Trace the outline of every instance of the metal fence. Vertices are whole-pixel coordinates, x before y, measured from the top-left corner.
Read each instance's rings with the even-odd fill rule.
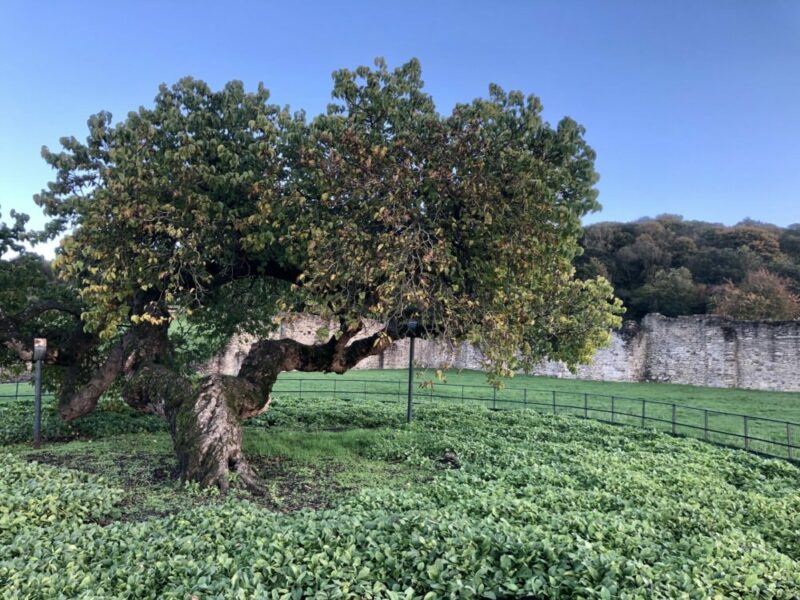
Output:
[[[455,405],[482,405],[494,410],[527,409],[550,414],[564,414],[616,424],[637,426],[665,431],[674,435],[693,437],[718,444],[796,461],[800,459],[800,423],[688,405],[681,403],[585,392],[516,387],[499,389],[486,385],[436,383],[426,387],[415,386],[414,403],[445,402]],[[329,397],[342,400],[371,399],[398,404],[406,402],[406,380],[384,381],[361,379],[324,379],[284,378],[278,380],[273,390],[274,397]]]
[[[32,381],[15,381],[10,382],[0,382],[0,400],[21,399],[30,398],[32,402],[35,395]],[[42,390],[42,399],[54,398],[54,394]]]
[[[566,414],[616,424],[637,426],[665,431],[672,434],[693,437],[714,443],[796,461],[800,461],[800,423],[663,401],[586,392],[511,387],[499,389],[489,385],[437,383],[427,387],[414,386],[414,403],[446,402],[455,405],[482,405],[494,410],[528,409],[551,414]],[[312,379],[291,377],[279,379],[273,389],[273,397],[328,397],[341,400],[374,399],[387,403],[406,404],[407,380],[384,381],[361,379]],[[34,398],[33,388],[28,382],[0,383],[0,399]]]

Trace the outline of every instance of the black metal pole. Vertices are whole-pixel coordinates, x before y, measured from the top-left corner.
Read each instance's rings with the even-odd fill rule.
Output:
[[[40,448],[41,442],[41,360],[37,360],[35,363],[35,391],[34,412],[33,445],[36,449]]]
[[[413,368],[415,345],[415,338],[412,334],[410,337],[408,376],[408,392],[407,415],[407,423],[411,423],[413,415]]]

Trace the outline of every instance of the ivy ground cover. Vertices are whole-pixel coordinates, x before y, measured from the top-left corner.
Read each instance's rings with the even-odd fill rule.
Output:
[[[137,429],[129,435],[106,427],[77,441],[49,445],[37,453],[22,445],[5,446],[0,469],[0,594],[7,598],[627,598],[797,598],[800,594],[800,469],[791,464],[650,431],[528,411],[493,412],[481,407],[421,406],[412,427],[403,426],[400,407],[367,401],[280,400],[246,430],[245,448],[272,486],[264,499],[235,493],[225,498],[176,483],[170,476],[169,439],[165,432]]]

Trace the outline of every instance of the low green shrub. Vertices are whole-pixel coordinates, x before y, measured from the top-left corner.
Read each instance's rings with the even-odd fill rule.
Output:
[[[116,493],[93,478],[79,479],[52,469],[5,460],[1,468],[0,505],[31,517],[9,521],[0,550],[0,591],[8,598],[102,597],[110,598],[428,598],[797,598],[800,587],[800,470],[793,465],[652,432],[563,417],[434,406],[419,407],[413,427],[400,426],[402,407],[365,402],[357,404],[280,400],[259,425],[272,428],[337,429],[353,418],[357,427],[392,423],[361,450],[370,457],[430,466],[439,474],[414,486],[395,489],[378,484],[328,510],[278,515],[246,501],[233,499],[142,522],[97,523],[97,516],[108,512]],[[41,502],[38,486],[58,491],[59,502]],[[31,482],[22,492],[13,491],[22,479]]]
[[[2,491],[0,507],[0,544],[6,544],[22,529],[49,527],[74,527],[84,521],[97,518],[112,512],[112,508],[119,498],[119,491],[108,487],[102,478],[72,470],[59,469],[35,463],[29,463],[9,454],[2,454],[0,458],[2,465],[0,469],[0,487]]]
[[[339,400],[328,398],[306,398],[300,400],[279,398],[275,400],[268,411],[246,422],[247,426],[262,427],[277,427],[304,430],[332,430],[358,428],[366,429],[381,427],[395,427],[405,423],[404,405],[378,402],[370,400]]]
[[[112,436],[127,433],[137,433],[155,431],[166,429],[164,423],[157,417],[140,413],[127,406],[122,400],[113,398],[102,398],[95,411],[68,423],[61,419],[57,412],[55,401],[50,398],[43,402],[42,413],[42,439],[47,440],[66,440],[78,438],[96,438]],[[33,418],[33,399],[7,399],[0,402],[0,445],[4,445],[26,442],[32,440]]]

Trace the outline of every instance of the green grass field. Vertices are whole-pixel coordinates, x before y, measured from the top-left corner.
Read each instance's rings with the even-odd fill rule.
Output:
[[[415,403],[444,402],[451,403],[456,411],[461,404],[478,404],[498,409],[525,408],[546,413],[569,414],[623,424],[672,431],[673,403],[675,418],[675,433],[783,457],[800,458],[800,450],[789,446],[800,446],[800,425],[787,425],[786,421],[800,424],[800,393],[775,392],[656,383],[603,382],[528,376],[518,376],[506,381],[502,389],[495,390],[487,384],[486,374],[476,371],[447,371],[444,382],[437,381],[434,370],[415,371]],[[282,374],[274,390],[275,397],[333,397],[344,400],[369,398],[405,406],[407,394],[407,370],[352,370],[343,375],[295,372]],[[33,385],[0,384],[0,398],[18,394],[32,397]],[[732,415],[748,415],[746,426],[744,417]]]
[[[22,395],[32,395],[34,391],[34,386],[26,382],[20,382],[19,384],[15,383],[0,383],[0,398],[13,397],[17,394]]]
[[[447,371],[444,383],[437,380],[433,371],[417,370],[415,376],[415,403],[446,402],[454,405],[477,404],[499,409],[524,408],[545,412],[589,417],[611,422],[672,431],[673,403],[675,407],[675,433],[785,457],[790,454],[789,440],[793,446],[800,446],[800,426],[786,425],[786,421],[800,423],[800,393],[776,392],[702,387],[676,384],[604,382],[528,376],[518,376],[505,382],[505,387],[496,391],[487,384],[485,374],[477,371]],[[334,397],[343,399],[368,398],[405,404],[407,395],[407,372],[403,370],[353,370],[343,375],[312,373],[283,373],[275,389],[276,396]],[[730,414],[747,415],[747,441],[745,437],[745,418]],[[792,458],[800,458],[800,450],[792,450]],[[644,422],[641,416],[645,399]]]

